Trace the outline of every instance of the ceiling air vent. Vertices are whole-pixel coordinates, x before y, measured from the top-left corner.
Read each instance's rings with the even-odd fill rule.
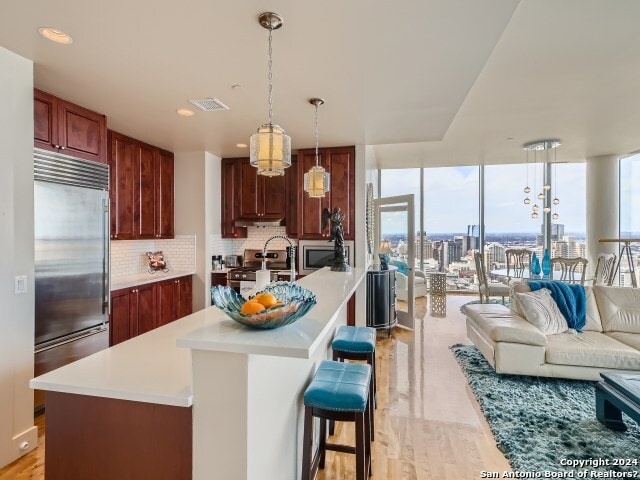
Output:
[[[221,102],[215,98],[207,98],[203,99],[189,100],[189,102],[197,107],[201,110],[207,112],[211,111],[224,110],[229,110],[229,108]]]

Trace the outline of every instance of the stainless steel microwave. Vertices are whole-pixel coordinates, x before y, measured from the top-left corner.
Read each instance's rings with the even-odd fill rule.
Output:
[[[334,257],[334,246],[333,242],[318,240],[302,240],[298,242],[298,275],[308,275],[321,268],[333,265]],[[344,241],[348,264],[352,267],[354,266],[354,241]]]

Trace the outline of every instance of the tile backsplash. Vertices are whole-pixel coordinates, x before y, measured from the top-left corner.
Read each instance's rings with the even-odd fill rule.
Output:
[[[146,251],[163,251],[168,269],[178,271],[195,271],[196,257],[195,251],[196,243],[196,235],[176,235],[174,239],[150,240],[120,240],[111,242],[111,277],[115,278],[144,273],[148,271]]]
[[[212,255],[242,255],[245,249],[262,249],[266,241],[271,237],[275,235],[286,235],[286,227],[248,227],[248,237],[245,239],[224,239],[219,235],[212,235],[209,237],[210,251]],[[269,245],[269,249],[276,249],[283,250],[289,245],[287,241],[283,239],[273,239]],[[297,240],[293,239],[294,244],[297,244]]]

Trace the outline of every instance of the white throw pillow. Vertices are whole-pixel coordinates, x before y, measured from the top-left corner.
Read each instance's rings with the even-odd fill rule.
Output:
[[[537,328],[545,335],[552,335],[562,333],[569,330],[567,322],[551,295],[550,290],[544,288],[536,291],[521,293],[515,293],[520,309],[523,311],[526,320]]]

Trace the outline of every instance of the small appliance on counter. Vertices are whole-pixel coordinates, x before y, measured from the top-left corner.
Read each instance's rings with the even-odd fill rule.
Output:
[[[228,255],[224,257],[224,262],[227,268],[237,268],[242,266],[243,264],[243,259],[242,255]]]

